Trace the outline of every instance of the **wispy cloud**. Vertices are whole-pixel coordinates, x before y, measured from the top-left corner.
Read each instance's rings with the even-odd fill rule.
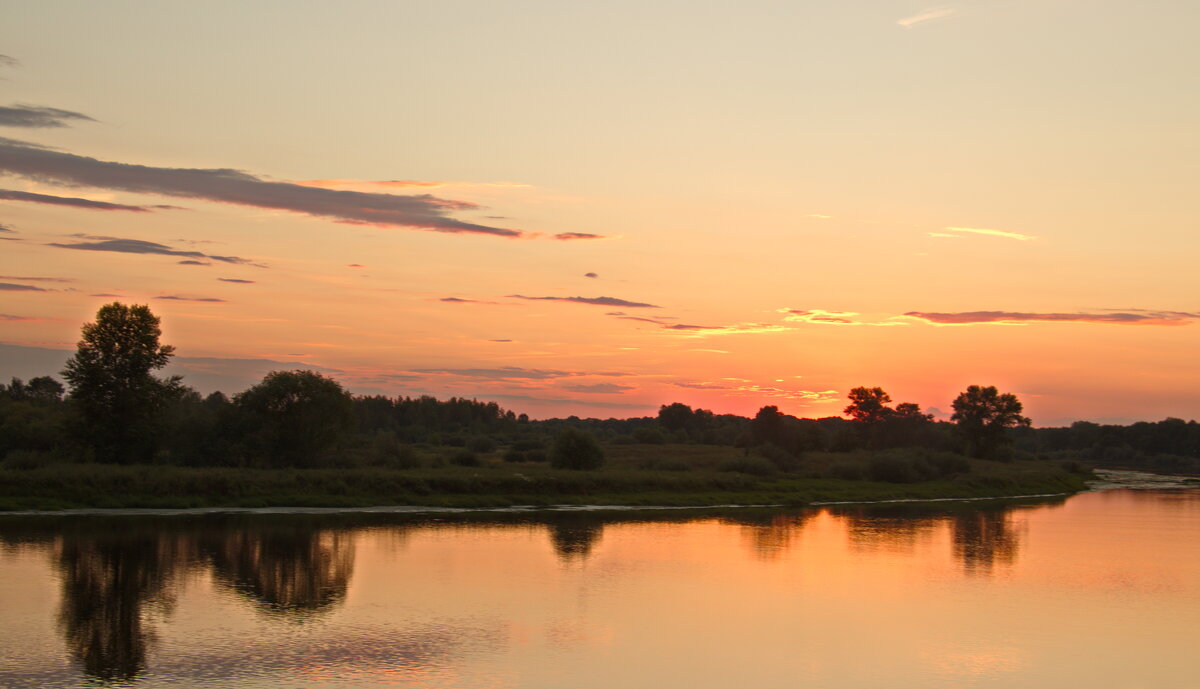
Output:
[[[948,5],[943,5],[924,9],[916,14],[900,19],[896,23],[906,28],[911,28],[914,26],[927,22],[946,18],[957,13],[957,9]]]
[[[554,239],[562,241],[597,239],[605,239],[603,235],[589,233],[571,232],[567,232],[563,233],[558,233],[552,236]]]
[[[177,295],[164,295],[156,297],[156,299],[162,300],[211,303],[225,303],[227,300],[213,297],[200,297]]]
[[[51,291],[44,288],[30,285],[25,285],[10,283],[6,283],[0,282],[0,291],[25,291],[42,292]]]
[[[719,335],[729,335],[778,332],[790,329],[783,325],[760,323],[744,323],[720,326],[701,325],[672,322],[678,319],[671,317],[648,317],[627,315],[623,312],[611,312],[606,315],[620,319],[651,324],[665,330],[681,333],[689,337],[703,337]]]
[[[0,280],[15,280],[27,282],[39,282],[62,283],[67,283],[76,282],[76,280],[71,278],[50,277],[40,276],[14,276],[0,275]]]
[[[604,306],[630,308],[662,308],[652,304],[629,301],[622,299],[604,296],[596,297],[563,297],[545,296],[537,297],[514,294],[508,296],[512,298],[534,301],[552,301],[569,302]]]
[[[217,280],[224,282],[230,283],[241,284],[256,284],[256,281],[252,280],[241,279],[231,278],[218,277]]]
[[[511,306],[511,304],[505,304],[501,302],[471,299],[455,297],[443,297],[438,299],[440,302],[456,304],[468,304],[491,305]]]
[[[39,322],[51,320],[58,320],[56,319],[50,319],[37,317],[13,315],[11,314],[0,314],[0,321],[9,322]]]
[[[562,388],[570,391],[591,394],[615,394],[636,389],[636,386],[631,386],[609,383],[599,383],[597,384],[579,384],[563,385]]]
[[[584,274],[584,277],[594,279],[598,279],[599,277],[598,273],[593,272],[589,272]]]
[[[426,188],[424,189],[451,187],[488,187],[520,189],[533,187],[529,184],[510,182],[423,181],[419,180],[373,180],[351,179],[316,179],[294,181],[297,185],[336,189],[360,187],[375,188]]]
[[[945,232],[929,232],[928,235],[932,237],[948,238],[949,237],[959,237],[972,234],[1024,241],[1036,239],[1035,236],[1015,232],[1000,230],[981,228],[953,227],[944,227]]]
[[[769,333],[781,332],[791,330],[786,326],[777,324],[757,323],[742,323],[733,325],[719,326],[703,326],[687,324],[674,324],[661,326],[665,329],[682,333],[689,337],[700,338],[712,336],[735,335]]]
[[[588,372],[545,369],[534,369],[518,367],[500,367],[498,368],[436,368],[410,369],[409,373],[445,375],[474,379],[501,380],[549,380],[587,376],[608,377],[622,377],[629,374],[618,372]]]
[[[81,113],[49,107],[20,104],[15,104],[10,106],[0,106],[0,126],[32,128],[58,128],[70,126],[69,122],[80,121],[95,121],[94,119]]]
[[[16,231],[4,225],[0,224],[0,233],[16,233]]]
[[[1049,313],[986,311],[944,313],[924,312],[906,312],[904,316],[922,320],[935,325],[1020,324],[1031,322],[1068,322],[1106,324],[1175,326],[1186,325],[1200,319],[1200,313],[1168,311],[1153,311],[1131,310],[1120,311]]]
[[[144,206],[120,204],[73,197],[66,197],[11,190],[0,190],[0,200],[12,200],[106,211],[150,212],[154,210],[169,209],[179,209],[175,206],[163,205]]]
[[[13,68],[17,67],[21,64],[17,59],[7,55],[0,54],[0,67],[6,67]]]
[[[0,169],[25,178],[45,182],[189,198],[300,213],[352,224],[417,228],[450,233],[476,233],[507,237],[523,236],[520,231],[460,221],[447,216],[447,212],[475,208],[475,204],[439,198],[428,194],[405,196],[380,193],[327,189],[291,183],[266,181],[242,171],[227,169],[162,168],[108,161],[58,151],[10,139],[0,139]]]
[[[235,256],[208,255],[197,251],[178,250],[159,243],[142,240],[118,238],[105,238],[98,241],[67,243],[50,243],[49,246],[65,249],[136,254],[143,254],[164,255],[186,257],[193,260],[178,263],[190,265],[204,265],[204,263],[195,259],[209,259],[226,263],[254,265],[247,259]]]
[[[835,390],[818,391],[799,389],[791,389],[775,386],[754,384],[747,381],[726,379],[725,381],[672,382],[675,387],[690,389],[720,391],[727,395],[746,397],[762,397],[784,399],[809,403],[825,403],[842,400],[841,393]]]
[[[860,314],[856,312],[841,312],[818,309],[797,309],[786,308],[777,310],[781,313],[789,314],[783,320],[790,322],[831,325],[856,326],[901,326],[910,324],[902,320],[898,320],[894,317],[880,321],[872,321],[859,318]]]

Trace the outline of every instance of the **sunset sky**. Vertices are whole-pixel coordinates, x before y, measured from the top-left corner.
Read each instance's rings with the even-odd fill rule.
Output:
[[[641,416],[675,400],[725,413],[751,414],[767,403],[800,417],[837,416],[851,387],[870,385],[943,414],[967,384],[991,384],[1019,396],[1036,425],[1200,417],[1200,126],[1198,3],[1188,1],[972,0],[933,5],[897,0],[570,2],[555,1],[91,3],[43,0],[6,6],[0,41],[0,376],[52,374],[99,307],[111,301],[150,304],[178,355],[173,369],[201,391],[238,392],[272,369],[316,367],[360,393],[477,397],[532,416]]]

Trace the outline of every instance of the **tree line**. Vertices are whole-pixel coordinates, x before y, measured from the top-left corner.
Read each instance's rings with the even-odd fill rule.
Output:
[[[229,397],[219,391],[203,397],[179,378],[154,375],[174,356],[173,347],[161,344],[160,320],[145,306],[114,303],[101,307],[94,322],[85,324],[76,351],[61,374],[66,387],[49,375],[0,386],[0,459],[7,468],[31,468],[55,461],[257,467],[264,468],[379,465],[400,468],[416,467],[432,456],[447,463],[476,465],[481,455],[500,451],[507,462],[542,461],[569,468],[596,468],[604,463],[603,443],[698,443],[739,447],[786,469],[803,461],[804,453],[919,448],[996,459],[1029,456],[1082,459],[1098,464],[1200,470],[1200,426],[1177,419],[1126,426],[1102,426],[1081,421],[1068,428],[1033,429],[1017,397],[991,386],[970,386],[953,401],[951,422],[937,421],[913,402],[897,403],[880,387],[856,387],[850,391],[844,418],[801,419],[764,405],[753,418],[716,413],[679,403],[663,405],[656,416],[624,419],[555,419],[535,421],[489,402],[460,398],[353,396],[336,381],[311,370],[274,371],[253,387]]]

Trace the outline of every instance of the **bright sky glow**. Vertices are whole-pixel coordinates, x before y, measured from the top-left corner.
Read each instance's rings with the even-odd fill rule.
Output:
[[[0,344],[68,350],[100,305],[114,300],[151,305],[188,374],[222,374],[243,389],[272,367],[320,366],[357,392],[477,396],[535,416],[641,416],[672,400],[745,415],[768,403],[799,416],[838,415],[852,386],[883,386],[894,399],[943,410],[967,384],[993,384],[1020,395],[1035,423],[1200,417],[1200,274],[1195,270],[1200,98],[1193,88],[1200,5],[1159,0],[1121,5],[1062,0],[928,5],[901,2],[518,2],[163,3],[42,1],[7,7],[0,37]],[[0,375],[23,373],[10,347]]]

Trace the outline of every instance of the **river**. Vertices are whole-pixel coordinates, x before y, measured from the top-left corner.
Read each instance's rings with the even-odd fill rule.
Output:
[[[919,689],[968,687],[1130,689],[1194,689],[1200,682],[1195,662],[1200,616],[1200,490],[1118,489],[1030,502],[831,506],[815,509],[628,512],[367,514],[279,514],[0,516],[0,687],[360,687],[605,689],[726,688]]]

